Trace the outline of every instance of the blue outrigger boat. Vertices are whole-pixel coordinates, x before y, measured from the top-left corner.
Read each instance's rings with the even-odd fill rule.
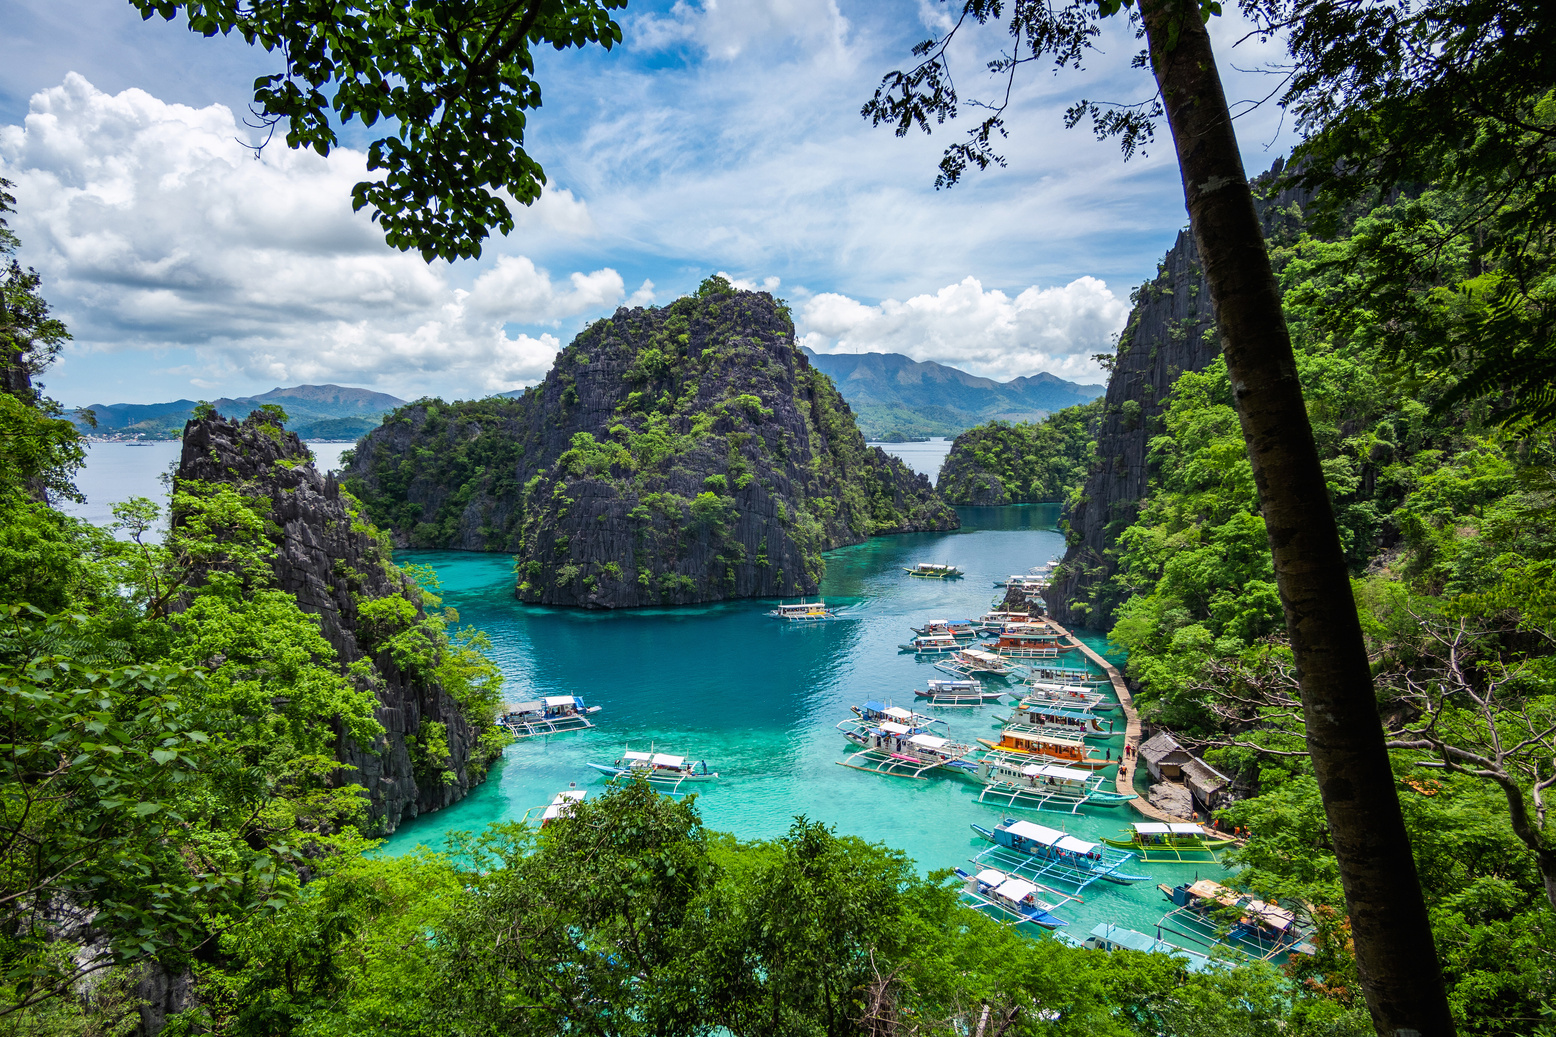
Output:
[[[1050,931],[1066,926],[1068,922],[1053,914],[1051,909],[1076,898],[988,867],[972,873],[957,867],[954,874],[965,882],[959,897],[1006,924],[1018,926],[1028,924]]]
[[[579,696],[563,695],[509,705],[498,723],[516,739],[538,735],[585,729],[594,726],[588,717],[600,710],[600,706],[587,706]]]
[[[1058,830],[1023,820],[1008,818],[992,830],[973,823],[972,828],[995,845],[972,859],[974,863],[987,867],[991,862],[1023,878],[1060,882],[1074,886],[1077,891],[1099,880],[1126,885],[1146,880],[1147,876],[1127,873],[1119,870],[1136,859],[1134,854],[1076,838]]]

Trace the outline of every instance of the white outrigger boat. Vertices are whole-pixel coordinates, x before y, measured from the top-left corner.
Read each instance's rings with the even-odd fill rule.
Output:
[[[1115,731],[1116,722],[1096,715],[1088,710],[1070,709],[1058,704],[1019,704],[1009,717],[994,716],[996,726],[1038,731],[1059,736],[1107,739],[1123,733],[1122,727]]]
[[[570,816],[578,804],[583,802],[587,795],[587,791],[571,787],[559,792],[541,814],[539,824],[542,829],[554,821]]]
[[[980,802],[997,803],[1001,805],[1076,814],[1082,805],[1115,806],[1136,798],[1133,794],[1113,792],[1103,788],[1104,778],[1099,774],[1051,763],[1038,763],[992,752],[984,755],[973,775],[974,779],[985,786],[978,797]]]
[[[910,651],[919,654],[947,654],[959,652],[964,646],[963,642],[948,634],[915,637],[910,642],[898,645],[901,651]]]
[[[890,724],[911,734],[922,733],[946,733],[946,722],[942,719],[928,716],[886,703],[872,700],[851,708],[856,718],[842,720],[836,727],[840,730],[876,731],[884,724]]]
[[[1007,693],[1002,689],[986,690],[980,681],[968,679],[946,680],[928,680],[926,690],[915,690],[914,696],[928,700],[934,706],[977,706],[997,702]]]
[[[974,823],[973,830],[995,845],[972,859],[981,867],[991,866],[986,860],[1029,881],[1055,881],[1075,886],[1077,892],[1099,879],[1125,885],[1145,880],[1148,876],[1125,873],[1119,870],[1137,859],[1131,853],[1079,839],[1062,831],[1022,820],[1008,818],[991,830]]]
[[[1111,701],[1100,691],[1087,686],[1058,684],[1032,680],[1027,686],[1030,690],[1024,692],[1018,709],[1062,708],[1087,712],[1112,712],[1117,704]]]
[[[795,622],[812,622],[836,620],[844,618],[833,609],[827,607],[822,599],[812,602],[802,602],[794,604],[781,604],[766,613],[770,617]]]
[[[586,729],[594,726],[588,717],[600,710],[599,706],[587,706],[579,696],[563,695],[509,705],[499,720],[500,725],[516,738]]]
[[[970,640],[976,638],[978,634],[978,630],[972,620],[960,620],[956,621],[941,619],[929,620],[923,627],[910,627],[914,634],[922,636],[949,636],[961,639]]]
[[[962,771],[971,771],[974,765],[965,760],[977,747],[953,742],[948,738],[924,732],[915,733],[901,725],[885,721],[879,727],[879,734],[844,731],[845,737],[862,748],[838,763],[844,766],[886,775],[922,778],[931,770],[944,767]]]
[[[959,897],[986,913],[991,913],[1004,924],[1016,926],[1030,924],[1045,930],[1055,930],[1069,923],[1053,914],[1053,909],[1077,898],[992,868],[982,868],[972,872],[956,867],[955,874],[965,882]]]
[[[974,624],[982,633],[997,633],[1003,631],[1008,624],[1024,624],[1032,621],[1032,615],[1028,612],[1015,612],[995,610],[984,613]]]
[[[611,764],[588,763],[588,766],[615,779],[631,779],[642,778],[657,785],[666,784],[672,794],[684,783],[694,783],[710,781],[718,778],[719,774],[709,770],[705,761],[692,762],[682,756],[662,753],[625,750],[618,760]]]
[[[1226,964],[1198,951],[1187,949],[1160,938],[1105,922],[1094,927],[1086,939],[1074,942],[1075,946],[1085,949],[1107,951],[1122,949],[1148,953],[1160,953],[1183,960],[1190,972],[1203,972],[1217,968],[1225,968]]]
[[[1029,593],[1046,589],[1050,581],[1049,575],[1043,574],[1028,574],[1009,575],[1003,580],[995,581],[993,586],[997,588],[1017,589]]]
[[[909,576],[944,579],[963,577],[964,572],[955,566],[948,563],[942,563],[920,562],[911,567],[903,568]]]
[[[954,652],[949,660],[936,663],[935,667],[960,679],[974,678],[993,678],[1007,680],[1020,676],[1017,668],[997,655],[982,648],[966,647]]]

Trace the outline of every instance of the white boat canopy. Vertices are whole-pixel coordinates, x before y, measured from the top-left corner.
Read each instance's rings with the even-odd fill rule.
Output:
[[[1009,878],[994,890],[995,894],[1013,903],[1019,903],[1026,897],[1036,892],[1038,888],[1031,883],[1015,878]]]
[[[976,877],[978,882],[992,886],[997,886],[1006,880],[1009,877],[1004,873],[994,869],[984,869],[979,872]]]
[[[1053,845],[1058,849],[1085,855],[1094,852],[1097,848],[1098,844],[1083,841],[1072,836],[1065,835]]]
[[[1181,823],[1169,823],[1167,826],[1173,835],[1205,835],[1204,829],[1199,824]]]
[[[1133,827],[1137,833],[1144,835],[1165,835],[1171,833],[1171,827],[1168,823],[1134,823]]]
[[[1055,765],[1048,765],[1040,768],[1038,772],[1044,776],[1067,780],[1086,781],[1091,778],[1091,773],[1087,771]]]
[[[910,743],[926,749],[937,750],[949,744],[948,739],[926,734],[917,734],[907,739]]]
[[[981,683],[971,680],[940,680],[930,679],[927,687],[931,691],[968,691],[981,689]]]
[[[657,753],[652,756],[652,763],[657,767],[667,767],[679,769],[685,765],[685,758],[681,756]]]
[[[1066,837],[1064,832],[1030,822],[1019,820],[1005,826],[1005,830],[1022,838],[1047,845],[1052,845],[1060,839]]]
[[[544,703],[538,700],[515,703],[507,708],[510,713],[519,714],[533,712],[540,712],[544,707]]]
[[[1092,689],[1084,686],[1066,685],[1032,682],[1029,686],[1035,690],[1042,691],[1056,692],[1068,694],[1098,694]]]
[[[963,653],[967,656],[980,662],[997,663],[1001,662],[999,656],[993,653],[980,649],[966,649]]]
[[[895,736],[899,736],[909,734],[912,728],[890,721],[884,721],[879,725],[881,731]]]
[[[563,696],[546,696],[543,701],[547,707],[571,706],[575,704],[576,700],[574,696],[568,695]]]
[[[887,715],[902,721],[908,721],[914,719],[914,713],[901,707],[891,706],[882,711]]]
[[[635,762],[651,762],[653,759],[653,754],[645,752],[633,751],[627,751],[623,753],[623,760]]]

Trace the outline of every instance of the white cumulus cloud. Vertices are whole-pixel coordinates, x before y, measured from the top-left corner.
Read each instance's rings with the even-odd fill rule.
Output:
[[[138,89],[110,95],[73,73],[61,85],[34,95],[24,124],[0,128],[0,174],[16,183],[15,227],[24,242],[24,259],[45,274],[46,295],[77,337],[64,363],[78,369],[95,355],[136,350],[194,353],[198,361],[165,371],[204,385],[230,385],[237,381],[338,381],[379,386],[407,396],[430,392],[479,395],[543,377],[560,342],[552,330],[571,317],[610,311],[627,296],[623,278],[610,267],[556,279],[522,255],[493,255],[503,244],[494,240],[468,289],[457,284],[455,268],[391,250],[367,214],[350,211],[350,187],[365,176],[364,154],[343,149],[326,158],[274,144],[257,158],[237,140],[247,132],[224,105],[195,108],[164,102]],[[587,205],[564,190],[547,190],[533,208],[514,207],[520,225],[580,238],[595,233]],[[651,302],[654,288],[648,281],[631,297],[635,305]],[[527,326],[539,334],[510,333],[509,325]]]
[[[1129,302],[1114,295],[1103,281],[1087,275],[1055,288],[1029,287],[1012,298],[998,289],[987,290],[971,275],[959,283],[902,301],[889,299],[873,306],[837,293],[818,294],[805,301],[798,324],[802,343],[819,353],[894,352],[963,369],[971,373],[1000,380],[1046,372],[1070,379],[1093,380],[1101,373],[1091,356],[1109,350],[1128,317]]]

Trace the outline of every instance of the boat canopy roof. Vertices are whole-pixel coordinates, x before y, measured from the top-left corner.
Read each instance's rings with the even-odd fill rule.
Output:
[[[1004,830],[1014,835],[1046,845],[1051,845],[1066,835],[1061,831],[1031,822],[1021,820],[1017,820],[1001,826]]]
[[[944,680],[930,679],[927,687],[931,691],[967,691],[981,689],[980,682],[973,680]]]
[[[510,705],[507,710],[511,713],[518,713],[539,712],[544,709],[544,703],[540,700],[531,700]]]
[[[999,656],[995,654],[982,649],[970,648],[963,651],[965,655],[981,662],[1000,662]]]
[[[940,749],[950,743],[948,739],[926,734],[916,734],[908,739],[911,743],[927,749]]]
[[[1056,765],[1046,765],[1038,768],[1038,772],[1044,776],[1069,780],[1085,781],[1090,779],[1091,775],[1088,771]]]
[[[1169,823],[1167,826],[1173,835],[1205,835],[1204,829],[1199,824],[1181,823]]]
[[[1147,835],[1161,835],[1170,834],[1171,830],[1171,825],[1157,822],[1143,823],[1137,822],[1132,824],[1134,829],[1138,834]]]
[[[1295,925],[1295,916],[1290,910],[1247,896],[1213,881],[1201,879],[1189,886],[1189,893],[1202,900],[1212,900],[1225,906],[1241,908],[1246,916],[1272,928],[1283,931]]]
[[[999,896],[1013,902],[1020,902],[1026,897],[1036,892],[1037,886],[1018,878],[1008,878],[993,891]]]
[[[633,751],[627,751],[623,753],[623,759],[630,761],[645,762],[650,762],[655,755],[647,752]]]
[[[575,696],[567,695],[560,696],[546,696],[543,701],[547,707],[569,706],[577,704],[578,700]]]
[[[894,735],[902,735],[909,734],[912,729],[901,724],[890,721],[882,721],[879,726],[883,732]]]
[[[1059,692],[1070,694],[1099,694],[1092,689],[1084,686],[1033,682],[1029,686],[1036,690],[1042,691]]]
[[[900,721],[909,721],[915,718],[915,714],[908,710],[901,707],[892,706],[884,709],[883,713]]]
[[[824,601],[818,599],[816,602],[791,604],[780,604],[775,611],[786,613],[803,613],[823,610],[825,607]]]
[[[1008,737],[1016,741],[1036,742],[1041,744],[1062,747],[1084,747],[1084,740],[1068,738],[1062,736],[1046,734],[1040,731],[1036,732],[1007,728],[1004,733]]]
[[[883,713],[888,709],[887,705],[882,702],[872,700],[866,702],[861,706],[861,710],[870,712]]]
[[[553,804],[560,804],[566,801],[583,801],[587,795],[587,791],[579,789],[569,789],[559,792],[553,801]]]
[[[1042,703],[1037,703],[1027,706],[1023,711],[1047,717],[1080,722],[1088,722],[1096,719],[1095,715],[1085,711],[1064,709],[1056,706],[1050,707]]]
[[[996,886],[1005,881],[1008,876],[1003,872],[993,869],[985,869],[978,872],[976,877],[978,881],[992,886]]]
[[[686,760],[683,756],[655,753],[652,758],[652,762],[655,766],[664,767],[680,768],[685,765]]]
[[[1069,835],[1064,835],[1053,845],[1059,849],[1081,854],[1088,854],[1096,850],[1098,844],[1084,841]]]
[[[946,634],[930,634],[921,636],[915,639],[918,643],[937,644],[960,643],[953,637]]]

